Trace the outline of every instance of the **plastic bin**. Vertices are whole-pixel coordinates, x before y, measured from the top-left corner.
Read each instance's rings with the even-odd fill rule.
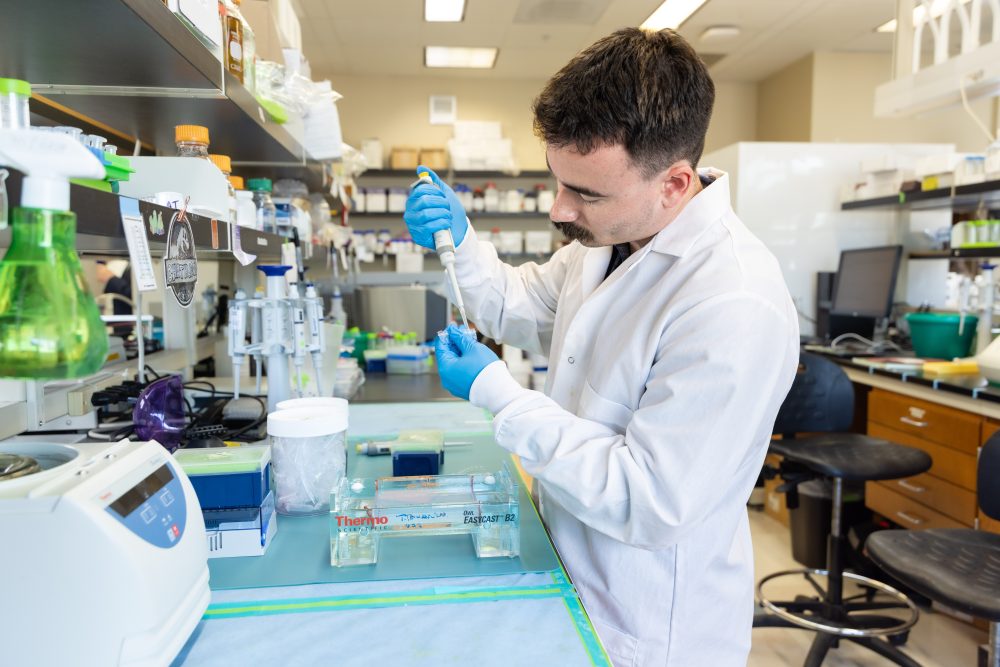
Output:
[[[919,357],[949,359],[968,356],[978,323],[978,317],[967,313],[961,335],[959,333],[960,313],[909,313],[905,317],[910,329],[910,335],[915,354]]]
[[[832,484],[825,480],[810,480],[799,485],[798,490],[799,503],[797,508],[789,510],[789,521],[791,537],[792,555],[797,562],[808,568],[825,569],[827,564],[827,546],[832,515]],[[853,485],[845,483],[843,497],[842,531],[845,536],[850,526],[865,519],[867,514],[864,504],[864,488],[863,483]]]

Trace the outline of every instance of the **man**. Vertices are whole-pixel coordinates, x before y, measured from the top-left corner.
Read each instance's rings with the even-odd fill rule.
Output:
[[[130,267],[126,262],[121,277],[111,268],[105,260],[96,260],[96,273],[98,281],[104,284],[103,293],[123,296],[127,301],[115,297],[112,302],[112,311],[114,315],[131,315],[133,311],[131,304],[132,288]],[[115,335],[126,338],[134,331],[134,324],[116,324],[111,327]]]
[[[745,505],[760,470],[776,413],[793,379],[798,359],[797,316],[775,259],[732,212],[726,174],[697,169],[714,100],[714,86],[701,60],[677,33],[625,29],[603,39],[578,55],[549,81],[534,105],[536,131],[545,143],[548,163],[559,188],[550,219],[572,241],[543,265],[506,266],[489,243],[478,242],[456,197],[442,181],[415,187],[404,215],[415,242],[433,248],[432,232],[450,227],[455,240],[458,280],[472,321],[490,337],[550,357],[545,394],[520,388],[497,357],[469,333],[451,326],[436,353],[444,387],[493,413],[496,442],[517,455],[539,484],[542,517],[614,664],[713,667],[746,664],[754,603],[752,553]]]

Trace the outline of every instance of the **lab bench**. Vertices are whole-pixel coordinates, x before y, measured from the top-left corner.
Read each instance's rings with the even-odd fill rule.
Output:
[[[212,603],[173,665],[177,667],[242,664],[347,665],[401,664],[406,665],[474,664],[483,666],[520,664],[611,665],[523,485],[519,484],[521,548],[518,558],[476,559],[469,535],[393,538],[381,547],[377,565],[336,568],[330,566],[329,517],[278,517],[278,531],[265,556],[209,560]],[[404,428],[445,430],[445,474],[493,471],[512,458],[493,441],[491,415],[463,401],[416,402],[350,404],[348,475],[352,477],[391,476],[391,457],[357,455],[352,444],[368,439],[385,439]],[[401,385],[410,390],[438,381],[435,376],[385,377],[383,393]]]
[[[438,372],[433,372],[416,375],[405,375],[377,373],[367,373],[365,380],[351,401],[357,403],[398,403],[420,401],[452,401],[457,400],[441,384]]]
[[[1000,387],[990,384],[980,375],[925,375],[920,372],[903,372],[871,368],[844,358],[831,358],[841,366],[854,384],[859,401],[861,424],[867,434],[923,450],[933,458],[933,465],[929,471],[911,478],[866,483],[866,506],[904,528],[915,529],[940,528],[975,528],[1000,532],[1000,524],[980,515],[978,508],[976,471],[979,447],[1000,428]],[[772,499],[768,497],[768,508],[772,509]]]

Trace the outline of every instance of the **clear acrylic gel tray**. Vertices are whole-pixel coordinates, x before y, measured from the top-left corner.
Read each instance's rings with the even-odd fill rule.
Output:
[[[465,534],[471,535],[476,554],[480,558],[519,556],[519,520],[518,487],[506,463],[500,472],[463,475],[444,475],[409,477],[389,477],[374,479],[344,478],[331,494],[330,530],[331,565],[336,566],[376,564],[381,539],[392,537]]]

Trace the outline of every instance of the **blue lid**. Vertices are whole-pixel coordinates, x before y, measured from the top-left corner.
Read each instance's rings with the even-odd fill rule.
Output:
[[[263,272],[267,276],[283,276],[293,267],[286,265],[261,265],[256,267]]]

